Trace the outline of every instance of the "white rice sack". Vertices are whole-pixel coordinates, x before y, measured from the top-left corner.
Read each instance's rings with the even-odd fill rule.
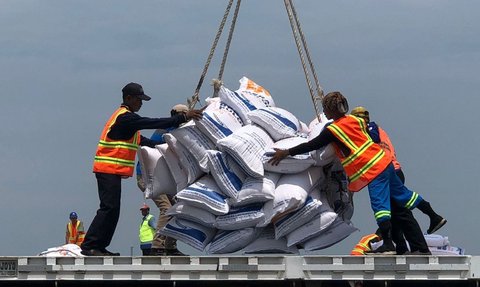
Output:
[[[451,246],[443,246],[441,247],[429,247],[430,252],[435,256],[441,255],[454,256],[461,255],[465,255],[465,251],[463,248]]]
[[[229,156],[219,151],[211,150],[207,150],[206,154],[208,166],[210,173],[223,193],[231,198],[236,198],[246,178],[246,175],[241,167]]]
[[[324,180],[324,175],[322,169],[317,167],[311,167],[305,171],[297,174],[288,174],[282,175],[277,184],[275,191],[275,196],[273,200],[264,204],[265,221],[257,226],[262,228],[272,222],[274,222],[283,216],[300,208],[305,202],[309,194],[318,184]]]
[[[78,245],[74,244],[66,244],[61,246],[49,248],[46,250],[38,254],[38,256],[49,257],[83,257],[86,255],[81,254],[82,249]]]
[[[243,126],[243,121],[234,110],[227,105],[221,102],[219,98],[213,98],[209,100],[209,104],[203,112],[203,116],[201,120],[195,122],[198,129],[202,131],[202,133],[209,137],[211,141],[215,143],[219,140],[228,136],[238,129]]]
[[[179,192],[178,192],[176,196],[177,198],[186,202],[190,205],[195,206],[208,211],[216,215],[228,214],[229,210],[229,206],[227,202],[227,198],[221,191],[218,186],[210,175],[205,175],[197,181]]]
[[[259,85],[252,80],[247,78],[248,77],[242,77],[239,81],[240,85],[238,91],[242,93],[243,94],[249,94],[256,97],[261,99],[265,106],[269,107],[273,107],[276,105],[275,104],[271,95],[268,90]]]
[[[157,198],[161,194],[169,194],[173,195],[177,192],[176,188],[177,186],[164,157],[157,148],[151,148],[146,146],[142,146],[137,153],[141,168],[143,180],[146,186],[145,197],[153,199]]]
[[[187,171],[188,185],[194,182],[203,175],[205,174],[201,168],[197,160],[189,150],[184,146],[170,133],[164,134],[164,139],[168,145],[172,149],[179,159],[181,165],[182,165],[183,169]]]
[[[293,231],[286,235],[287,241],[287,246],[292,246],[306,241],[323,233],[327,228],[331,226],[337,217],[336,213],[332,211],[326,211],[316,215],[312,220],[299,228]]]
[[[167,210],[166,215],[198,223],[207,227],[214,228],[216,219],[215,215],[203,209],[190,205],[186,202],[179,200],[179,201],[172,206],[172,207]]]
[[[315,216],[319,214],[322,206],[321,200],[317,197],[317,199],[309,195],[304,204],[301,208],[294,212],[290,213],[276,221],[274,224],[275,234],[275,238],[277,239],[284,236],[289,233],[307,223]]]
[[[424,236],[427,243],[427,246],[432,247],[440,247],[450,245],[450,243],[448,237],[437,234],[425,234]]]
[[[336,157],[335,150],[332,144],[328,144],[328,145],[316,150],[311,152],[312,157],[315,161],[315,166],[325,166],[331,163]],[[309,125],[310,129],[310,133],[309,133],[307,138],[309,141],[318,136],[324,128],[326,124],[331,122],[331,120],[327,120],[322,113],[322,122],[318,122],[318,120],[316,117]]]
[[[301,121],[300,120],[299,134],[306,137],[310,133],[310,129],[308,125],[305,123]]]
[[[242,186],[241,190],[240,190],[236,199],[232,199],[229,203],[233,206],[241,206],[253,203],[260,202],[266,202],[273,199],[276,186],[279,179],[281,175],[277,173],[265,172],[264,177],[262,178],[247,177]]]
[[[194,156],[200,167],[204,172],[208,172],[206,153],[205,155],[206,150],[211,150],[216,148],[215,143],[211,141],[209,137],[203,134],[193,121],[189,121],[189,122],[183,125],[176,129],[171,131],[171,133],[190,153],[190,154]]]
[[[301,154],[293,156],[289,156],[285,158],[277,165],[272,165],[268,162],[273,156],[275,152],[274,148],[283,149],[289,149],[296,146],[301,144],[307,142],[307,139],[299,136],[295,136],[275,142],[270,149],[268,149],[262,159],[263,165],[265,171],[275,172],[285,174],[298,173],[303,171],[307,169],[312,166],[315,162],[310,153]]]
[[[298,249],[294,246],[288,247],[287,243],[285,238],[275,239],[275,236],[273,228],[271,225],[269,225],[261,231],[260,235],[252,242],[245,247],[242,251],[242,253],[247,254],[298,254]]]
[[[264,108],[260,108],[250,112],[247,115],[250,122],[255,124],[261,127],[268,132],[274,141],[278,141],[282,139],[295,136],[299,132],[300,126],[300,122],[294,115],[287,111],[283,109],[276,107],[266,107]]]
[[[187,172],[182,166],[178,157],[175,153],[172,148],[171,148],[166,144],[162,144],[155,146],[160,152],[164,158],[176,185],[176,190],[177,192],[183,189],[188,186],[188,179]]]
[[[262,160],[262,157],[267,149],[273,144],[273,141],[268,134],[260,127],[253,125],[246,125],[239,129],[229,136],[218,141],[217,144],[219,150],[228,154],[239,164],[248,175],[260,178],[264,176],[264,172]]]
[[[345,223],[342,219],[337,218],[328,229],[323,232],[319,235],[312,238],[306,241],[303,245],[305,251],[311,251],[324,249],[334,245],[343,240],[352,234],[354,232],[359,230],[352,225]]]
[[[258,232],[253,228],[244,228],[246,229],[235,230],[231,231],[221,230],[216,234],[209,247],[208,253],[213,254],[221,254],[232,253],[237,251],[243,248],[251,242],[258,236]]]
[[[214,228],[210,228],[191,221],[180,219],[174,217],[158,232],[161,234],[170,237],[187,244],[196,249],[202,252],[210,242],[214,236],[216,231]]]
[[[223,86],[220,89],[218,94],[222,102],[232,108],[238,115],[242,120],[245,125],[250,123],[247,114],[251,111],[255,110],[259,108],[266,107],[264,102],[258,97],[250,93],[238,91],[234,92]]]
[[[263,210],[263,203],[257,203],[241,207],[231,208],[228,214],[218,216],[216,219],[215,227],[222,230],[233,230],[245,228],[250,227],[255,227],[259,222],[263,220],[264,215]]]

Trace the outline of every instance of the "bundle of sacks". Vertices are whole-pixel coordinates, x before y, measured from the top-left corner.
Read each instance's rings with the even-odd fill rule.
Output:
[[[349,221],[354,212],[350,194],[347,190],[346,177],[331,146],[309,153],[286,158],[275,167],[267,163],[276,148],[289,148],[307,141],[320,133],[327,121],[324,117],[307,125],[298,120],[293,114],[276,106],[269,92],[248,78],[242,77],[238,91],[231,91],[222,85],[218,98],[207,98],[202,120],[189,122],[169,133],[164,134],[165,144],[159,145],[154,149],[142,146],[138,154],[143,173],[147,198],[155,198],[163,193],[176,195],[178,202],[166,213],[173,217],[160,232],[167,236],[175,238],[199,250],[214,254],[221,254],[237,252],[250,253],[298,253],[298,247],[308,251],[324,249],[339,242],[357,230]]]

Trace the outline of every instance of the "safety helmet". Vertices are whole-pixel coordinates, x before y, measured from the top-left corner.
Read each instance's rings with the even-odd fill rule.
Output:
[[[77,213],[75,212],[71,212],[69,216],[70,219],[77,219],[78,217]]]
[[[369,113],[367,109],[361,106],[359,106],[352,109],[351,114],[352,115],[363,118],[369,121]]]
[[[146,204],[144,203],[140,209],[141,210],[150,210],[150,207]]]

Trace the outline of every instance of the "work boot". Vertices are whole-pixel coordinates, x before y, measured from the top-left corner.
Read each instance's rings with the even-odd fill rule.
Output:
[[[100,250],[96,249],[82,249],[81,254],[87,256],[107,256],[107,254],[106,254]]]
[[[383,245],[373,251],[373,254],[381,255],[395,255],[396,253],[395,247],[392,240],[391,228],[392,228],[390,220],[385,220],[385,221],[378,223],[381,235],[383,241]]]
[[[431,234],[435,232],[445,225],[447,221],[447,220],[440,216],[441,215],[437,215],[430,218],[430,225],[428,231],[427,229],[427,234]]]
[[[104,250],[100,250],[104,253],[105,256],[120,256],[120,253],[116,252],[111,252],[106,249],[102,249]]]

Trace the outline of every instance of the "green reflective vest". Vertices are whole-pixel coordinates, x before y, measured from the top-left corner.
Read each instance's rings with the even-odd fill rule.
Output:
[[[140,226],[139,235],[139,239],[141,243],[145,243],[152,242],[155,234],[155,229],[148,225],[149,220],[154,216],[150,214],[148,214],[142,222]]]

